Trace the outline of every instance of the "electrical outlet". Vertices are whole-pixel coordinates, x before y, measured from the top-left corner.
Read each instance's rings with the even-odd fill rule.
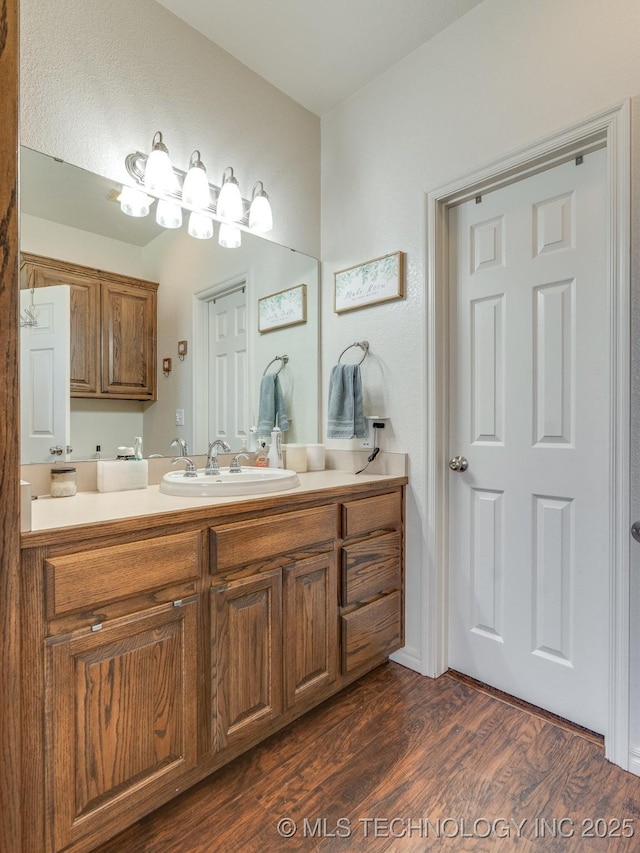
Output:
[[[185,421],[184,420],[184,409],[175,409],[175,426],[184,426]]]
[[[373,424],[378,422],[383,424],[388,418],[377,416],[365,416],[366,428],[365,436],[361,439],[361,443],[360,445],[362,449],[372,449],[375,445],[375,437],[373,428]]]

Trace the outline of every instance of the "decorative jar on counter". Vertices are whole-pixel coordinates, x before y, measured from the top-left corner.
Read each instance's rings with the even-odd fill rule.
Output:
[[[71,466],[60,466],[51,468],[50,487],[50,493],[51,497],[58,497],[71,496],[75,495],[77,490],[76,483],[76,468]]]

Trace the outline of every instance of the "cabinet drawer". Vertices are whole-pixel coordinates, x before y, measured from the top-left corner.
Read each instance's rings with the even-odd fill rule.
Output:
[[[195,579],[200,575],[201,555],[201,536],[198,530],[99,549],[75,554],[52,557],[45,560],[47,616],[52,618],[119,600],[151,590]]]
[[[342,505],[342,537],[352,537],[382,530],[399,528],[402,520],[401,491],[392,493],[348,502]]]
[[[300,511],[281,514],[258,520],[253,520],[211,528],[211,545],[212,571],[219,572],[238,566],[270,558],[290,551],[303,550],[312,546],[327,542],[333,547],[333,542],[337,536],[337,519],[335,506],[330,505]]]
[[[400,647],[402,631],[401,592],[394,592],[341,617],[342,645],[342,673],[346,674],[378,658],[382,659],[390,653]]]
[[[400,533],[394,532],[344,546],[342,550],[341,599],[342,606],[362,601],[388,590],[401,588],[401,554]]]

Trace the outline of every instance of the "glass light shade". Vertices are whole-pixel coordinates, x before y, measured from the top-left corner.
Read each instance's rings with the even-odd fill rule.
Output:
[[[213,222],[210,217],[198,212],[191,212],[188,224],[188,232],[190,236],[200,239],[209,239],[213,237]]]
[[[154,145],[152,150],[147,159],[144,176],[144,183],[145,187],[149,193],[159,195],[177,191],[178,185],[167,150],[162,141],[156,142],[154,136]]]
[[[223,184],[219,193],[216,205],[216,213],[222,218],[231,222],[241,220],[243,216],[243,205],[242,198],[237,180],[233,177],[229,177]]]
[[[164,200],[158,200],[156,215],[156,222],[163,227],[172,229],[179,228],[182,224],[182,209],[178,204]]]
[[[271,207],[266,193],[262,193],[254,197],[251,203],[249,214],[249,227],[253,230],[262,233],[270,232],[273,226],[273,221]]]
[[[125,214],[135,217],[144,217],[148,215],[150,210],[150,205],[154,199],[137,188],[124,185],[119,197],[121,209]]]
[[[220,223],[218,243],[221,247],[228,248],[237,248],[241,246],[241,230],[228,223]]]
[[[183,185],[182,194],[183,202],[188,206],[201,209],[205,209],[209,206],[211,201],[209,185],[204,167],[200,165],[195,165],[190,168],[185,177]]]

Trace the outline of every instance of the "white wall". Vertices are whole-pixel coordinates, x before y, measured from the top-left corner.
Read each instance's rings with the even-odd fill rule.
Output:
[[[212,182],[218,185],[225,166],[232,165],[245,197],[249,197],[255,180],[263,180],[274,210],[273,241],[319,256],[319,198],[320,136],[319,119],[152,0],[66,0],[44,3],[34,0],[21,0],[21,143],[117,181],[125,179],[124,157],[133,150],[148,151],[154,132],[161,129],[175,165],[185,169],[191,152],[198,147]]]
[[[144,420],[145,452],[167,454],[169,442],[176,436],[186,438],[191,452],[206,453],[206,438],[194,445],[194,395],[204,391],[203,369],[199,369],[194,380],[194,358],[201,366],[204,359],[196,359],[194,340],[194,295],[243,276],[247,282],[247,327],[249,346],[249,416],[257,415],[259,382],[268,363],[276,355],[287,354],[291,359],[280,375],[288,413],[292,418],[292,429],[285,434],[285,441],[315,443],[318,439],[318,356],[319,334],[318,264],[315,259],[252,235],[243,234],[242,248],[234,249],[219,248],[216,239],[202,241],[192,238],[183,230],[163,233],[143,249],[145,278],[159,281],[158,298],[158,401],[146,409]],[[307,284],[307,323],[262,334],[258,333],[258,298],[304,283]],[[183,362],[176,357],[178,340],[188,340],[189,353]],[[166,378],[161,370],[163,357],[172,357],[172,373]],[[174,417],[177,408],[185,411],[185,427],[176,427]]]
[[[322,120],[323,406],[326,410],[326,378],[340,351],[352,340],[368,338],[372,353],[363,366],[363,381],[391,421],[391,430],[385,430],[383,448],[410,453],[407,543],[407,659],[427,671],[420,656],[425,626],[420,613],[421,585],[427,572],[426,479],[424,400],[425,376],[425,194],[438,186],[640,92],[640,4],[632,0],[487,0]],[[407,252],[406,300],[337,316],[332,312],[333,271],[397,250]],[[640,690],[636,679],[633,684],[633,738],[640,743]],[[634,643],[640,645],[640,624],[635,625]]]

